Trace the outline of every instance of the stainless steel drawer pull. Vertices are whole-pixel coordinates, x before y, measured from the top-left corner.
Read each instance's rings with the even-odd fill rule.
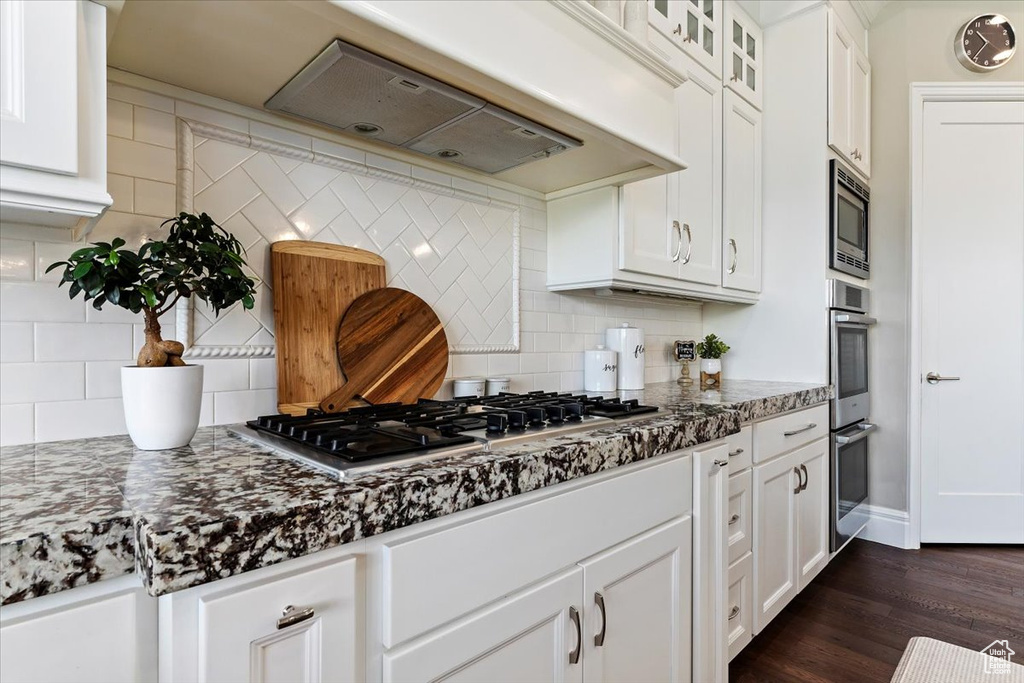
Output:
[[[801,472],[799,467],[793,467],[793,470],[797,476],[798,482],[794,490],[794,494],[799,494],[802,489],[802,479]]]
[[[282,616],[277,621],[277,629],[283,629],[305,621],[313,617],[315,612],[314,608],[310,607],[306,608],[297,608],[291,605],[287,605],[282,612]]]
[[[606,632],[606,616],[607,618],[604,596],[600,593],[595,591],[595,602],[600,609],[601,613],[601,628],[599,633],[595,636],[594,641],[595,647],[601,647],[604,643]]]
[[[729,614],[728,619],[731,620],[738,616],[740,611],[740,606],[733,606]]]
[[[783,436],[787,437],[802,433],[808,431],[817,427],[816,423],[810,423],[805,426],[801,428],[795,430],[783,432]]]
[[[803,482],[801,486],[801,491],[806,490],[809,482],[809,477],[807,469],[805,465],[801,463],[800,468],[803,475]]]
[[[729,457],[734,457],[743,453],[745,449],[741,448],[739,448],[734,451],[728,453]]]
[[[740,515],[738,514],[733,514],[730,518],[728,522],[729,525],[732,525],[736,523],[740,519]]]
[[[683,223],[683,230],[686,234],[687,238],[687,250],[685,256],[682,257],[681,262],[683,265],[687,264],[690,260],[692,252],[692,233],[689,224]],[[679,260],[677,255],[677,260]],[[680,239],[681,241],[681,234]]]
[[[673,219],[672,224],[672,229],[676,234],[677,241],[675,250],[671,258],[672,262],[679,262],[682,244],[682,232],[679,221]]]
[[[569,653],[569,664],[575,664],[579,663],[582,646],[582,631],[580,621],[580,616],[578,610],[573,606],[569,606],[569,616],[575,628],[577,640],[575,649]]]

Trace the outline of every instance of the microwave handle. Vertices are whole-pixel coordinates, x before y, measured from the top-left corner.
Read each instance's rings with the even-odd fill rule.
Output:
[[[846,445],[854,443],[867,437],[870,433],[876,429],[876,425],[867,423],[864,423],[857,425],[859,432],[852,436],[847,436],[839,434],[835,437],[837,444]]]
[[[844,313],[835,315],[835,322],[840,323],[851,323],[869,325],[873,325],[877,323],[877,319],[869,316],[855,314]]]

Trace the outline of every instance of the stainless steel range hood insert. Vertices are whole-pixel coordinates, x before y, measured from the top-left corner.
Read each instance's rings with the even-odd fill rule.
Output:
[[[269,109],[279,111],[332,127],[355,136],[370,138],[438,159],[492,174],[581,146],[581,142],[526,119],[453,87],[340,40],[336,40],[264,104]]]

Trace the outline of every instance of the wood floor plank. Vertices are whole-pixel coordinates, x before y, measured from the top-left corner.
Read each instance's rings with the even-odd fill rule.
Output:
[[[730,680],[735,683],[848,681],[887,683],[910,637],[925,636],[977,650],[997,639],[1009,639],[1012,649],[1024,651],[1024,548],[985,546],[928,546],[916,551],[908,551],[856,539],[825,568],[730,664]]]

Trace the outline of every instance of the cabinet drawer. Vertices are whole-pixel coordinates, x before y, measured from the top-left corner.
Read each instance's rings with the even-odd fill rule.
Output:
[[[754,425],[753,436],[754,448],[753,459],[754,463],[761,463],[796,448],[828,435],[829,431],[829,404],[822,404],[817,406],[769,419]]]
[[[677,458],[502,512],[408,540],[383,545],[383,643],[388,649],[511,593],[542,578],[689,511],[692,498],[690,457]],[[452,562],[459,557],[472,558],[467,562]]]
[[[741,473],[731,476],[728,482],[729,486],[727,516],[728,562],[734,562],[752,549],[752,471],[748,469]]]
[[[734,474],[750,467],[752,463],[753,447],[753,427],[750,425],[746,425],[737,433],[724,438],[728,446],[729,462],[729,473]]]
[[[753,554],[749,552],[730,565],[728,572],[728,586],[726,606],[727,612],[727,629],[730,661],[752,640],[753,610],[752,587]]]

